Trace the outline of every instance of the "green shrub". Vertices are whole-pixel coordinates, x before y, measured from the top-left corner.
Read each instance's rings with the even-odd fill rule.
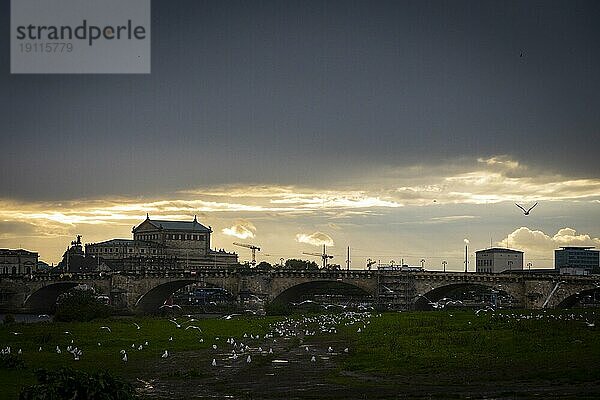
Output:
[[[26,388],[21,391],[19,398],[21,400],[60,400],[64,399],[77,400],[126,400],[134,398],[134,390],[131,385],[112,376],[107,372],[102,372],[90,374],[82,371],[78,371],[66,368],[62,368],[55,371],[50,371],[42,369],[36,371],[36,376],[38,384]]]
[[[273,302],[267,303],[264,307],[266,315],[273,316],[282,316],[291,315],[292,311],[291,307],[287,304],[282,302],[275,301]]]
[[[4,324],[11,324],[16,322],[14,315],[10,314],[6,314],[3,320]]]
[[[21,369],[25,368],[25,364],[22,358],[16,355],[11,353],[12,354],[6,354],[0,355],[0,369]]]
[[[65,322],[76,321],[83,322],[90,321],[97,318],[105,318],[112,314],[113,308],[99,301],[93,291],[87,290],[74,289],[60,296],[58,302],[54,320]]]

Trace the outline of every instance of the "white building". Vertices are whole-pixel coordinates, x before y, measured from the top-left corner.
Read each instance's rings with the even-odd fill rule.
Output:
[[[523,270],[523,252],[521,251],[504,248],[490,248],[488,249],[476,251],[476,272],[485,273],[495,273],[508,272],[518,270]]]

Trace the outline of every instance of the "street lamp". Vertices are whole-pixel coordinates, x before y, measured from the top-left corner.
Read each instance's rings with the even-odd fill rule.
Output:
[[[421,259],[420,261],[421,265],[421,268],[424,269],[424,267],[425,259]]]
[[[465,244],[465,262],[464,260],[465,268],[465,273],[469,272],[468,271],[468,244],[470,243],[468,239],[466,238],[463,240]]]
[[[530,273],[531,269],[532,263],[530,262],[527,263],[527,265]]]
[[[443,272],[446,272],[446,269],[447,261],[443,260],[445,261],[442,261],[443,268]]]

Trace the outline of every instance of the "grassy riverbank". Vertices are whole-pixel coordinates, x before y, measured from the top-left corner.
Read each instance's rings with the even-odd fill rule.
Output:
[[[600,336],[595,324],[595,311],[533,312],[494,312],[451,311],[439,312],[312,316],[212,319],[193,321],[188,317],[178,317],[176,322],[157,318],[116,319],[84,323],[49,323],[0,325],[0,347],[10,346],[13,354],[22,349],[23,370],[0,369],[0,397],[15,398],[22,387],[33,383],[33,372],[37,367],[54,368],[68,366],[86,371],[107,370],[135,384],[141,393],[153,398],[177,398],[233,396],[237,398],[387,398],[402,394],[407,398],[436,397],[534,397],[547,394],[581,397],[600,395]],[[84,351],[78,362],[66,349],[73,345]],[[129,355],[124,363],[122,349]],[[235,337],[235,345],[226,341]],[[162,357],[166,349],[169,357]]]

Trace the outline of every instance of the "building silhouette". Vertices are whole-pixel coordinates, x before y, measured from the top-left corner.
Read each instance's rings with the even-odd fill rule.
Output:
[[[559,271],[562,274],[585,275],[591,274],[600,267],[599,262],[599,250],[593,250],[594,246],[566,246],[559,249],[555,250],[555,269]]]
[[[191,221],[153,220],[147,215],[147,219],[132,228],[133,239],[112,239],[104,242],[85,244],[85,255],[103,261],[113,269],[137,270],[146,269],[179,269],[218,268],[227,267],[238,263],[238,257],[236,253],[210,249],[212,228],[207,227],[198,222],[196,217]]]

